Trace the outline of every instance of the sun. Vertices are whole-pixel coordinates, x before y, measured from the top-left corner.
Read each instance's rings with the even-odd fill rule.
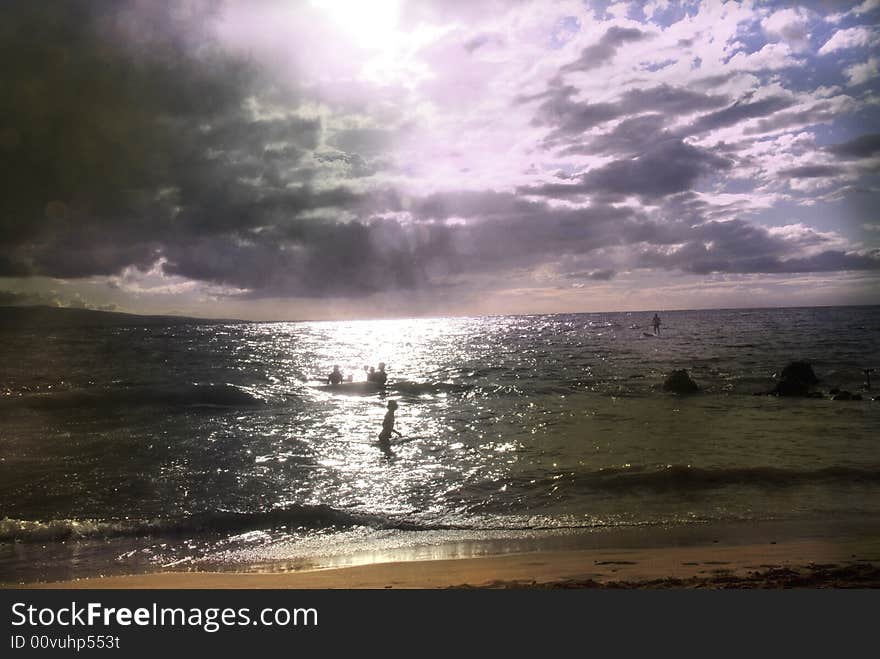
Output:
[[[312,5],[325,12],[332,21],[355,43],[366,48],[380,50],[394,49],[401,36],[398,27],[400,0],[311,0]]]

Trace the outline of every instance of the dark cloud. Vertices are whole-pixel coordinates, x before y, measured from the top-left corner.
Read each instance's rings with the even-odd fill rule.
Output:
[[[744,134],[752,135],[787,129],[794,127],[829,122],[839,116],[840,112],[833,104],[827,101],[822,101],[805,110],[789,112],[780,112],[769,118],[758,121],[755,125],[744,130]]]
[[[305,221],[299,216],[346,211],[368,213],[374,207],[386,208],[395,199],[356,193],[346,187],[316,188],[312,183],[315,164],[303,166],[304,158],[319,148],[322,122],[278,112],[296,104],[288,91],[280,92],[252,63],[226,55],[210,40],[211,2],[195,2],[164,9],[136,2],[100,3],[77,0],[60,4],[8,2],[0,29],[0,50],[5,74],[0,78],[0,170],[5,190],[0,197],[0,275],[74,278],[115,274],[129,266],[147,270],[164,257],[166,272],[235,287],[293,294],[313,287],[317,294],[372,291],[378,286],[414,286],[422,280],[410,254],[363,237],[376,232],[358,223],[347,225],[331,219]],[[335,157],[348,175],[371,174],[370,157],[382,151],[389,134],[380,130],[343,130],[332,135],[338,150],[310,160],[320,166]],[[348,245],[360,244],[361,259]],[[358,269],[366,258],[371,266]]]
[[[700,275],[716,273],[745,274],[759,273],[766,274],[786,274],[847,271],[880,270],[880,255],[866,255],[830,250],[814,256],[783,259],[775,256],[757,257],[748,257],[737,260],[715,259],[708,253],[705,258],[700,258],[695,254],[689,254],[688,262],[681,266],[684,271]]]
[[[577,184],[553,184],[521,189],[525,194],[566,198],[594,193],[629,196],[636,195],[651,200],[691,189],[701,177],[727,169],[732,165],[730,161],[706,150],[685,143],[678,139],[669,139],[653,146],[637,157],[618,160],[583,174]]]
[[[639,212],[614,206],[596,206],[585,209],[559,209],[536,203],[534,224],[525,218],[447,227],[447,241],[460,254],[469,253],[467,259],[458,263],[469,271],[477,271],[481,265],[491,269],[506,265],[526,266],[544,262],[550,257],[558,263],[567,255],[575,256],[582,262],[595,261],[595,268],[566,275],[570,279],[610,280],[617,272],[603,263],[602,251],[612,248],[625,248],[616,259],[626,254],[630,267],[676,270],[694,274],[729,273],[796,273],[859,270],[880,270],[880,250],[864,253],[846,252],[832,246],[832,237],[807,229],[776,231],[741,220],[693,222],[675,217],[661,221],[649,219]]]
[[[853,159],[870,157],[880,153],[880,133],[865,134],[846,142],[827,147],[827,150],[831,153],[845,159]]]
[[[574,273],[567,274],[567,277],[571,279],[588,279],[596,281],[608,281],[612,279],[616,276],[616,272],[612,269],[599,269],[591,271]]]
[[[468,53],[472,53],[481,48],[487,45],[492,44],[502,45],[504,43],[504,39],[502,35],[495,33],[482,33],[473,37],[464,43],[464,48]]]
[[[643,40],[649,38],[652,34],[633,28],[623,28],[615,26],[608,29],[597,43],[584,49],[578,59],[560,68],[561,73],[581,71],[588,71],[599,67],[611,60],[622,45]]]
[[[315,160],[327,166],[333,163],[338,164],[343,170],[342,175],[348,178],[360,178],[370,176],[376,173],[380,168],[380,164],[375,159],[369,160],[357,153],[348,153],[340,151],[322,151],[314,154]],[[311,181],[318,172],[317,168],[308,170],[309,176],[303,181]],[[299,171],[301,174],[307,170],[301,169]]]
[[[633,89],[623,94],[620,98],[623,113],[627,115],[645,111],[659,112],[671,116],[678,116],[691,114],[699,111],[719,107],[729,102],[728,98],[722,95],[697,92],[689,89],[662,84],[648,89]]]
[[[301,221],[273,227],[246,240],[233,236],[204,236],[167,247],[165,273],[247,289],[244,295],[292,295],[308,297],[365,295],[382,291],[442,286],[445,275],[492,273],[507,269],[537,266],[567,254],[586,254],[603,247],[625,243],[646,235],[639,230],[641,220],[632,209],[597,205],[586,208],[555,208],[544,202],[526,200],[508,193],[484,192],[438,193],[415,201],[407,208],[412,221],[402,222],[386,215],[364,222]],[[656,228],[648,229],[652,237],[660,235]]]
[[[141,57],[139,42],[123,43],[119,25],[130,6],[120,3],[71,2],[58,4],[11,2],[4,6],[3,36],[0,40],[0,57],[5,64],[0,81],[0,113],[4,118],[4,157],[0,159],[0,173],[7,189],[0,198],[0,250],[7,258],[33,245],[58,245],[73,232],[125,235],[135,243],[144,228],[157,234],[166,226],[163,217],[148,221],[145,216],[163,208],[156,200],[161,189],[177,185],[177,173],[198,165],[204,140],[198,128],[239,110],[239,100],[249,92],[248,64],[222,59],[206,51],[198,56],[184,54],[186,47],[176,31],[157,33],[148,55]]]
[[[571,97],[577,92],[574,88],[568,86],[551,90],[546,94],[547,98],[538,108],[534,123],[538,125],[547,125],[555,127],[549,139],[556,140],[580,134],[591,128],[621,116],[621,108],[615,103],[606,102],[598,103],[580,103],[572,101]]]
[[[596,103],[582,103],[571,100],[578,93],[574,87],[568,86],[553,87],[543,94],[521,100],[545,99],[538,108],[535,120],[537,125],[549,125],[555,128],[548,137],[547,145],[556,145],[595,127],[614,119],[647,113],[663,114],[667,120],[724,105],[730,99],[720,95],[697,92],[664,84],[646,89],[633,89],[624,93],[615,101]]]
[[[671,134],[664,128],[667,122],[667,118],[659,114],[648,114],[622,120],[613,130],[584,142],[572,144],[560,151],[560,155],[597,154],[607,154],[621,156],[633,156],[645,151],[658,143],[671,138]]]
[[[188,2],[173,8],[136,1],[103,3],[80,0],[52,4],[8,0],[0,27],[0,169],[5,189],[0,198],[0,276],[76,278],[116,274],[131,266],[146,271],[161,263],[165,273],[224,286],[243,296],[350,296],[442,285],[444,277],[535,266],[567,258],[578,263],[579,278],[603,282],[616,274],[596,250],[619,249],[622,266],[650,264],[690,272],[799,272],[811,268],[876,269],[877,255],[835,252],[820,234],[774,234],[741,221],[705,222],[738,209],[709,204],[690,192],[702,179],[732,167],[724,151],[698,148],[667,128],[676,118],[701,113],[685,133],[698,133],[761,117],[768,121],[802,120],[782,112],[791,103],[781,97],[731,105],[725,96],[667,85],[626,91],[611,101],[578,101],[578,89],[555,82],[546,92],[518,100],[538,103],[535,123],[549,128],[548,146],[563,152],[609,155],[614,161],[558,183],[507,192],[449,192],[404,198],[392,189],[367,191],[329,182],[377,174],[399,131],[381,127],[338,129],[293,113],[301,101],[296,90],[282,89],[252,62],[227,55],[210,39],[211,3]],[[560,73],[590,70],[612,59],[621,46],[650,37],[642,31],[613,28]],[[876,154],[876,134],[827,148],[842,159]],[[834,175],[832,166],[806,166],[782,172],[789,177]],[[631,195],[651,204],[657,215],[615,203]],[[473,53],[496,38],[481,34],[463,46]],[[614,128],[586,139],[583,133],[617,119]],[[590,202],[583,208],[555,202],[573,198]],[[7,290],[0,301],[25,299]]]
[[[394,131],[376,128],[359,128],[355,129],[345,129],[336,131],[328,141],[329,145],[336,146],[344,152],[361,155],[376,155],[386,150],[393,140],[394,136]]]
[[[771,230],[742,220],[706,221],[702,217],[709,205],[685,192],[662,203],[662,218],[650,219],[632,208],[598,204],[583,208],[555,207],[541,201],[525,201],[507,193],[434,194],[424,205],[413,208],[420,218],[478,218],[459,224],[412,225],[395,229],[406,234],[426,272],[443,274],[493,272],[509,268],[522,268],[563,260],[568,255],[588,263],[595,259],[595,268],[564,275],[572,279],[609,280],[617,273],[603,262],[601,252],[611,248],[624,248],[633,267],[652,267],[698,274],[723,273],[768,273],[846,270],[874,270],[880,268],[880,253],[846,253],[831,247],[831,237],[802,227],[788,232]],[[807,252],[814,256],[799,256]]]
[[[780,176],[790,178],[823,178],[836,176],[845,171],[839,167],[828,165],[805,165],[780,171]]]
[[[829,237],[811,230],[802,230],[790,233],[778,232],[740,220],[711,221],[689,226],[677,223],[678,238],[675,242],[676,248],[658,247],[654,244],[642,244],[637,259],[638,267],[656,267],[679,270],[695,274],[730,273],[735,274],[760,273],[798,273],[880,269],[880,251],[864,253],[844,252],[829,245]],[[813,253],[808,256],[801,255],[806,250]]]
[[[693,135],[734,125],[743,121],[773,114],[793,105],[794,101],[781,97],[771,97],[763,100],[743,103],[738,101],[725,109],[703,115],[698,118],[681,132],[685,135]]]
[[[748,74],[741,71],[730,71],[732,72],[721,74],[711,75],[693,79],[690,83],[690,88],[705,89],[713,89],[721,86],[733,79]]]
[[[548,212],[548,207],[545,203],[531,201],[510,193],[502,193],[487,191],[462,191],[455,193],[446,192],[433,194],[413,200],[409,209],[419,220],[443,220],[451,218],[463,218],[477,221],[499,219],[508,220],[532,217],[541,218]]]
[[[400,226],[389,222],[378,224],[319,222],[304,221],[287,227],[279,227],[246,240],[232,236],[210,236],[193,238],[190,242],[169,245],[165,253],[168,260],[163,266],[165,273],[246,289],[249,296],[298,296],[309,297],[366,295],[374,292],[416,287],[427,283],[417,245],[410,245]]]

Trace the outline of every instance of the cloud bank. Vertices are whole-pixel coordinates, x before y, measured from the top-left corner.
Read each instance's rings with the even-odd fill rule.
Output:
[[[0,276],[6,299],[21,302],[20,283],[53,280],[107,287],[103,300],[137,308],[137,300],[175,291],[181,308],[196,301],[312,300],[333,303],[397,293],[407,299],[446,300],[450,289],[465,297],[505,295],[505,283],[575,292],[588,285],[618,287],[646,272],[667,283],[673,277],[874,273],[880,270],[880,236],[875,229],[880,161],[876,7],[775,9],[765,3],[661,3],[654,7],[567,2],[478,3],[379,2],[370,13],[329,10],[320,3],[187,2],[171,8],[142,2],[45,4],[13,0],[7,3],[0,42],[5,74],[0,81],[0,170],[8,192],[0,197]]]

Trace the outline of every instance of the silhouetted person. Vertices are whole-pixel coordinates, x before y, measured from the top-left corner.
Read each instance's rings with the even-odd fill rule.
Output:
[[[369,367],[369,369],[367,375],[367,381],[370,382],[375,382],[376,380],[376,371],[374,367]]]
[[[385,363],[379,363],[377,371],[373,375],[373,381],[381,385],[385,385],[387,381],[387,374],[385,371]]]
[[[343,381],[343,376],[340,371],[340,367],[337,365],[335,365],[332,372],[329,375],[327,379],[328,384],[333,385],[337,385]]]
[[[655,313],[652,322],[653,330],[655,335],[660,335],[660,329],[661,321],[659,315]]]
[[[391,446],[390,442],[379,441],[378,445],[383,454],[386,459],[391,459],[395,456],[392,450],[391,451]]]
[[[396,434],[400,437],[402,437],[401,433],[394,429],[395,418],[394,413],[398,406],[396,401],[390,400],[387,405],[387,411],[383,421],[383,427],[378,437],[380,445],[389,445],[392,433]]]

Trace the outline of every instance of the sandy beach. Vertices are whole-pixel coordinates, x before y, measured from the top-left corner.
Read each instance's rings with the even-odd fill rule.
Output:
[[[190,571],[107,577],[15,586],[28,588],[121,589],[255,589],[271,588],[316,589],[555,588],[860,588],[880,588],[880,536],[792,540],[731,545],[714,543],[669,547],[597,548],[539,551],[443,560],[402,560],[344,567],[273,572]]]

